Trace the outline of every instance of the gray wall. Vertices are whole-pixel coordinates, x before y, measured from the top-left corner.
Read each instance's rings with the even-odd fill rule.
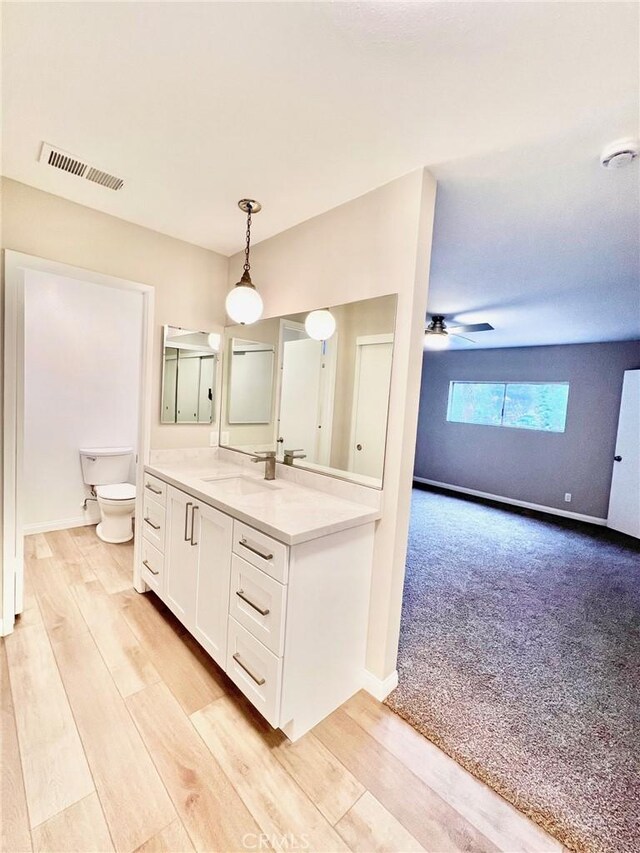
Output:
[[[434,352],[424,352],[415,470],[415,476],[515,499],[602,518],[607,514],[623,374],[626,369],[640,368],[640,341],[627,342],[520,348]],[[453,423],[446,421],[449,384],[451,380],[540,381],[569,381],[570,389],[565,433],[547,433],[533,430]],[[572,503],[564,503],[564,492],[572,492]]]

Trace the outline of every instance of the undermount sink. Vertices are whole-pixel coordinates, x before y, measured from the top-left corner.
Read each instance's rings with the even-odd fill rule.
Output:
[[[244,476],[234,476],[236,477],[220,478],[215,477],[207,478],[203,478],[203,482],[215,485],[215,491],[226,495],[245,496],[260,493],[266,490],[272,490],[280,488],[272,482]]]

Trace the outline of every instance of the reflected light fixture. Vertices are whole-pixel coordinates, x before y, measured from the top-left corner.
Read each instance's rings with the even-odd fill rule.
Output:
[[[254,323],[263,315],[263,301],[251,280],[250,271],[250,237],[252,218],[252,214],[257,213],[261,210],[261,203],[251,199],[243,199],[238,202],[238,206],[247,214],[246,243],[245,250],[245,260],[242,277],[228,294],[226,298],[225,306],[228,316],[236,323],[246,325]]]
[[[209,333],[207,336],[207,341],[209,348],[215,351],[219,351],[221,342],[221,335],[217,333]]]
[[[450,343],[449,335],[446,329],[443,315],[434,315],[432,320],[425,330],[424,345],[425,349],[438,350],[446,349]]]
[[[320,341],[325,341],[332,337],[336,329],[336,320],[332,313],[327,309],[321,309],[310,312],[305,319],[305,329],[310,338]]]

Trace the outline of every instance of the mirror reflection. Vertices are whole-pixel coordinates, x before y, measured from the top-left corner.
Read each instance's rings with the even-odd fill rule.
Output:
[[[251,340],[246,340],[247,327],[233,326],[225,330],[226,361],[223,372],[223,411],[220,430],[221,445],[245,452],[276,449],[278,461],[350,479],[367,485],[382,487],[397,296],[392,295],[330,307],[336,329],[326,341],[310,338],[318,324],[307,323],[309,312],[265,320],[251,326]]]
[[[229,392],[228,420],[230,424],[270,424],[272,416],[275,348],[272,344],[235,338],[230,340]]]
[[[202,424],[213,423],[216,404],[216,382],[218,355],[221,343],[220,333],[187,330],[177,327],[166,325],[164,329],[163,372],[161,403],[161,422],[165,424],[172,423],[197,423]]]

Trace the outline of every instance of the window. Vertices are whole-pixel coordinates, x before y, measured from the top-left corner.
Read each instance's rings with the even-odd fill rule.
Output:
[[[569,390],[569,383],[517,383],[465,382],[451,381],[450,385],[447,420],[452,422],[511,427],[564,433]]]

